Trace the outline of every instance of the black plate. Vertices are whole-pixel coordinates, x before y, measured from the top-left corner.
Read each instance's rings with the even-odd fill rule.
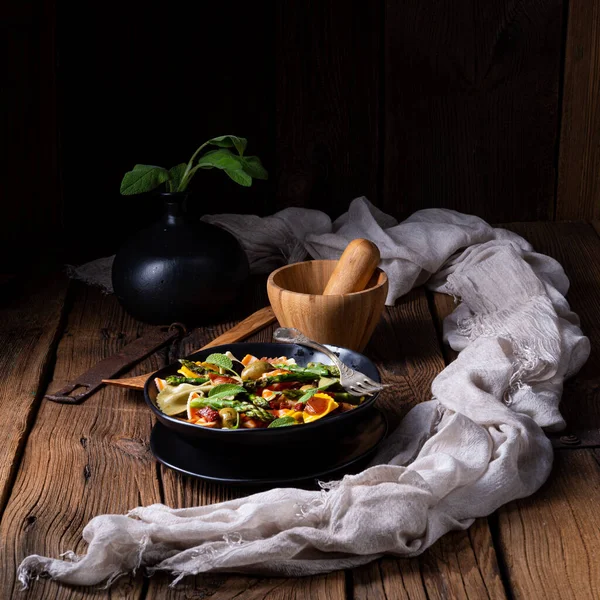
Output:
[[[247,429],[230,430],[224,429],[213,429],[199,426],[178,418],[165,415],[156,405],[157,389],[154,383],[154,377],[164,378],[175,374],[180,367],[180,363],[175,363],[158,371],[148,379],[144,389],[144,394],[146,401],[161,423],[193,444],[202,444],[207,441],[218,443],[229,443],[266,446],[284,446],[288,448],[295,445],[316,445],[327,442],[342,434],[352,425],[366,418],[378,394],[364,400],[362,404],[351,410],[337,415],[328,416],[309,424],[283,428]],[[238,343],[214,347],[195,353],[188,357],[193,360],[205,360],[211,353],[231,351],[239,360],[248,354],[260,357],[273,357],[284,356],[295,359],[298,365],[303,366],[310,362],[319,362],[330,364],[329,359],[320,352],[295,344],[265,343]],[[334,346],[328,346],[347,366],[364,373],[375,381],[381,381],[378,372],[374,364],[365,356],[351,350]]]
[[[347,434],[329,445],[315,449],[308,448],[296,457],[290,453],[275,453],[266,455],[262,449],[248,450],[247,446],[228,444],[219,447],[207,442],[204,446],[191,445],[157,421],[151,433],[150,445],[155,458],[165,466],[185,475],[220,483],[244,485],[286,485],[331,476],[340,477],[348,472],[360,470],[387,434],[387,420],[379,410],[373,409],[367,418],[350,428]]]

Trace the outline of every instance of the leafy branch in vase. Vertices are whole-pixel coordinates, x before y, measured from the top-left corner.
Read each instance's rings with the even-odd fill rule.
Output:
[[[222,170],[234,181],[240,185],[247,187],[251,186],[253,179],[268,179],[268,173],[257,156],[244,156],[248,140],[230,134],[213,138],[202,144],[195,152],[188,163],[182,163],[167,170],[161,167],[149,165],[136,164],[133,169],[125,174],[121,183],[120,193],[124,195],[132,195],[151,191],[164,183],[168,192],[182,192],[186,190],[191,179],[199,169],[210,169],[214,168]],[[217,149],[209,150],[200,156],[201,151],[209,146],[217,146]]]

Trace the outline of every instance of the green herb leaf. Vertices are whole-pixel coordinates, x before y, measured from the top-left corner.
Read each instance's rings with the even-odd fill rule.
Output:
[[[207,152],[207,153],[200,157],[195,167],[206,168],[217,168],[223,170],[229,169],[234,170],[242,169],[242,164],[239,156],[234,155],[229,149],[220,149]]]
[[[233,365],[232,360],[224,354],[217,353],[213,353],[206,358],[204,362],[210,363],[227,370],[231,370]]]
[[[228,148],[235,147],[239,155],[242,156],[247,146],[247,139],[231,135],[225,135],[223,136],[219,136],[211,139],[207,143],[214,145],[224,148]]]
[[[133,170],[126,173],[121,183],[120,192],[123,195],[132,195],[147,192],[153,190],[161,184],[169,180],[169,173],[165,168],[149,165],[144,165],[138,164],[134,166]]]
[[[175,192],[178,191],[185,171],[187,166],[185,162],[178,165],[169,169],[169,172],[171,191]]]
[[[296,425],[297,423],[293,417],[289,416],[285,416],[274,420],[268,425],[268,428],[284,427],[289,426]]]
[[[263,166],[260,160],[257,156],[252,156],[248,157],[245,157],[241,159],[244,171],[253,178],[257,179],[266,180],[268,179],[268,172]]]
[[[245,393],[246,391],[244,387],[236,384],[221,384],[213,387],[208,393],[208,397],[212,400],[219,398],[223,398],[229,396],[234,396],[240,393]]]
[[[310,390],[309,390],[302,396],[298,399],[298,402],[305,403],[312,398],[312,396],[316,394],[319,390],[318,388],[314,388]]]
[[[240,185],[246,187],[250,187],[252,184],[252,177],[243,170],[241,169],[235,170],[229,169],[225,169],[225,173],[234,181]]]
[[[299,398],[298,402],[305,403],[317,393],[325,390],[329,387],[339,382],[334,379],[321,378],[319,382],[319,386],[315,388],[308,390],[304,395]]]

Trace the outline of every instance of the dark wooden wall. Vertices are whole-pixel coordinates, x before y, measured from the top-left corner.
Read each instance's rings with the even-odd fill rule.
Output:
[[[337,217],[354,197],[363,195],[400,219],[424,207],[446,207],[479,215],[492,222],[600,218],[600,0],[463,0],[454,3],[435,0],[301,0],[214,3],[211,9],[178,0],[154,6],[143,2],[57,3],[53,0],[11,0],[2,7],[2,141],[5,148],[1,188],[5,220],[4,245],[14,250],[34,247],[40,256],[66,249],[61,256],[77,261],[113,252],[130,231],[156,219],[161,207],[153,197],[119,197],[121,175],[138,161],[169,166],[186,160],[200,142],[214,135],[233,133],[250,138],[249,150],[261,156],[271,175],[270,182],[258,182],[250,189],[239,188],[220,173],[202,172],[192,184],[198,213],[243,212],[265,215],[287,206],[318,207]],[[3,261],[10,270],[11,257],[3,251]]]

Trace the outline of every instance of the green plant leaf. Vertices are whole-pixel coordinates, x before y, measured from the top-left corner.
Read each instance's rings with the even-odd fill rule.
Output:
[[[214,145],[224,148],[228,148],[235,147],[239,155],[242,156],[247,146],[247,139],[231,135],[225,135],[223,136],[219,136],[211,139],[207,143]]]
[[[239,385],[233,384],[221,384],[214,387],[209,391],[208,396],[209,400],[215,400],[234,396],[241,393],[246,393],[245,388]]]
[[[244,171],[253,178],[257,179],[266,180],[268,179],[268,172],[263,166],[260,160],[257,156],[252,156],[248,157],[245,157],[241,159]]]
[[[239,184],[245,187],[250,187],[252,184],[252,177],[243,170],[241,169],[234,170],[230,169],[225,169],[225,173],[234,181]]]
[[[290,416],[286,416],[273,420],[268,426],[268,428],[273,428],[291,426],[297,424],[296,420]]]
[[[185,171],[187,166],[187,163],[182,163],[171,168],[168,172],[170,180],[171,190],[174,192],[179,191],[179,187]]]
[[[195,168],[199,167],[204,168],[217,168],[223,170],[229,169],[232,170],[238,170],[242,168],[242,164],[239,156],[237,156],[227,149],[220,149],[208,152],[199,158]]]
[[[133,169],[125,174],[121,183],[120,192],[123,195],[132,195],[147,192],[153,190],[161,184],[169,180],[169,173],[165,168],[149,165],[136,164]]]
[[[210,363],[227,370],[231,370],[233,366],[232,360],[224,354],[217,353],[213,353],[206,358],[204,362]]]
[[[334,384],[338,383],[338,379],[331,379],[322,377],[319,382],[318,387],[311,389],[307,390],[305,394],[299,398],[298,402],[305,403],[312,398],[315,394],[323,391]]]

